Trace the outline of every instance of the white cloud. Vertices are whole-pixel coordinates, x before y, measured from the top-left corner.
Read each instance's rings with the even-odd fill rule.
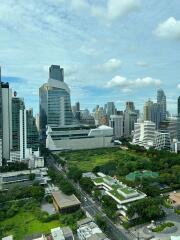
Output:
[[[101,65],[96,66],[95,68],[98,70],[102,71],[111,72],[119,69],[122,65],[122,61],[120,59],[112,58],[108,60],[108,61]]]
[[[180,40],[180,20],[177,20],[173,17],[168,18],[166,21],[165,21],[159,24],[155,31],[155,34],[159,37],[169,39],[173,39]]]
[[[180,89],[180,84],[179,85],[178,83],[177,88]]]
[[[71,0],[71,7],[77,10],[85,10],[91,14],[93,16],[104,20],[111,21],[115,20],[129,14],[130,13],[136,11],[140,8],[140,0],[107,0],[105,6],[95,5],[97,4],[91,4],[86,0]]]
[[[108,88],[113,88],[117,87],[121,88],[123,92],[129,92],[133,90],[134,89],[149,87],[154,86],[158,86],[162,83],[161,80],[157,79],[154,79],[150,77],[140,78],[138,78],[134,80],[130,80],[125,77],[121,76],[116,76],[113,78],[108,82],[107,83],[105,87]]]
[[[136,64],[137,66],[142,67],[148,67],[148,63],[144,61],[137,61]]]

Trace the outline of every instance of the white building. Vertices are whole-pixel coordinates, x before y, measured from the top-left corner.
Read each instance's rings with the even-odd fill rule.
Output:
[[[180,141],[176,140],[178,139],[173,139],[171,146],[171,150],[176,153],[178,153],[180,150]]]
[[[2,150],[0,154],[0,155],[7,160],[9,160],[10,155],[10,151],[12,144],[12,136],[11,138],[12,132],[12,116],[11,112],[12,110],[11,106],[12,91],[9,87],[9,85],[8,83],[4,83],[0,81],[0,138],[2,141]],[[2,164],[2,159],[0,159],[0,167]],[[1,75],[0,78],[1,80]]]
[[[148,148],[154,145],[155,135],[155,130],[156,126],[155,123],[154,123],[150,121],[145,121],[143,122],[139,122],[135,123],[134,133],[133,140],[133,144],[135,144],[143,146],[146,148]]]
[[[69,227],[64,227],[62,228],[59,227],[51,229],[51,232],[52,240],[74,240],[74,237],[72,231]]]
[[[121,138],[123,135],[123,116],[121,115],[111,115],[110,118],[109,122],[109,126],[113,128],[113,132],[115,137],[117,138]]]
[[[78,225],[77,233],[78,237],[79,240],[108,240],[108,239],[104,233],[101,230],[93,221],[92,219],[88,218],[78,221],[77,225]]]
[[[159,150],[163,149],[170,150],[171,148],[171,142],[170,133],[156,132],[155,135],[155,139],[154,144],[155,148]]]
[[[46,134],[47,134],[46,142],[46,146],[50,151],[66,150],[91,149],[107,147],[111,147],[112,145],[113,132],[113,128],[106,126],[103,125],[97,128],[92,129],[88,126],[84,125],[76,126],[71,125],[73,126],[66,126],[57,128],[53,128],[49,126],[48,127]]]

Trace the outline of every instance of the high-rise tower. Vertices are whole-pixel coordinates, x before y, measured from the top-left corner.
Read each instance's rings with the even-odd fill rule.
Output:
[[[160,106],[161,117],[161,121],[164,121],[166,118],[166,96],[163,90],[161,89],[160,88],[157,92],[157,102]]]
[[[39,90],[40,112],[40,134],[41,140],[45,140],[46,134],[46,125],[48,125],[52,127],[57,127],[62,126],[69,125],[73,124],[74,118],[72,113],[70,97],[70,90],[68,86],[64,81],[64,73],[63,68],[59,68],[61,67],[56,65],[52,65],[49,69],[49,77],[48,82],[42,85]]]
[[[11,138],[12,130],[12,124],[11,105],[12,92],[11,89],[9,87],[9,83],[5,83],[1,81],[1,75],[0,77],[0,165],[2,165],[2,159],[4,159],[9,160],[10,156],[10,151],[12,144],[12,136]]]

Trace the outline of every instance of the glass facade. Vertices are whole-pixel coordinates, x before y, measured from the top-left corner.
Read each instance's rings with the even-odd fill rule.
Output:
[[[13,99],[12,97],[12,149],[16,151],[20,151],[20,110],[24,110],[25,108],[25,107],[23,99],[14,97]]]
[[[39,90],[40,112],[39,124],[40,126],[40,138],[44,143],[44,141],[46,137],[46,125],[50,125],[52,127],[56,127],[68,125],[72,125],[72,124],[76,123],[75,119],[72,112],[71,105],[70,95],[70,91],[66,83],[64,83],[64,78],[63,69],[59,67],[61,66],[52,65],[49,70],[50,70],[48,83],[46,83],[42,86],[41,86]]]
[[[38,130],[36,125],[35,118],[33,116],[33,111],[34,110],[30,109],[26,111],[26,118],[27,134],[27,148],[31,148],[33,152],[36,151],[38,151],[39,145],[39,137]]]

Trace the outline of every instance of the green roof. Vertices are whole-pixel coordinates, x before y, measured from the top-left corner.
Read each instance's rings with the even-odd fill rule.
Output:
[[[120,201],[125,200],[125,198],[115,190],[112,190],[108,192],[110,193],[116,197],[116,198],[120,200]]]

